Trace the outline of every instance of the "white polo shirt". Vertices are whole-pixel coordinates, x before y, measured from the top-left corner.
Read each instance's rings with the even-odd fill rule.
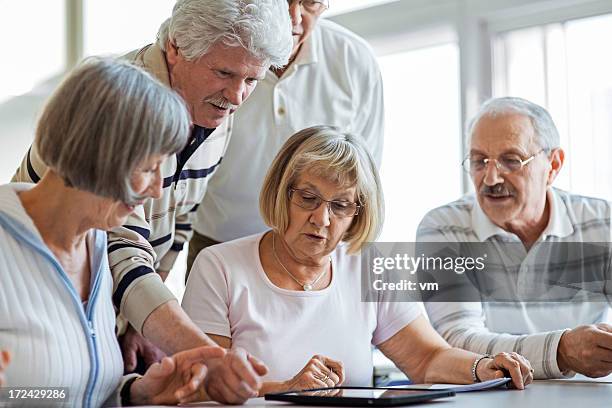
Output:
[[[432,324],[451,345],[476,352],[493,354],[504,351],[515,351],[527,357],[534,368],[536,378],[551,378],[564,376],[557,366],[557,347],[562,334],[567,328],[607,321],[608,303],[600,302],[571,303],[567,302],[458,302],[451,303],[429,302],[425,305]],[[550,220],[538,242],[612,242],[611,213],[611,204],[605,200],[575,195],[552,187],[546,195],[550,205]],[[474,194],[469,194],[459,200],[430,211],[420,223],[417,233],[417,242],[490,242],[494,240],[506,242],[520,242],[519,237],[493,224],[480,207]],[[527,250],[522,266],[531,267],[536,261]]]
[[[267,230],[259,214],[258,197],[266,173],[276,154],[287,139],[299,130],[316,125],[335,125],[342,129],[362,136],[379,166],[383,144],[383,99],[382,80],[375,57],[366,42],[349,31],[330,21],[320,20],[293,63],[280,79],[273,73],[269,71],[250,96],[235,113],[228,149],[215,175],[210,179],[205,197],[198,209],[193,227],[196,232],[219,241],[227,241]]]

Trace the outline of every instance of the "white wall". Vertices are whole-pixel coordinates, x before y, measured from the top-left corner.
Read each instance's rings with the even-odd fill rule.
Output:
[[[456,35],[460,48],[462,122],[473,113],[482,101],[491,96],[490,56],[488,52],[488,33],[570,18],[576,18],[612,12],[612,0],[400,0],[354,11],[346,14],[334,15],[329,18],[354,31],[369,41],[380,55],[444,42]],[[24,96],[17,97],[0,104],[0,183],[8,180],[33,138],[35,119],[52,86],[58,82],[56,78]]]
[[[482,102],[492,96],[490,37],[495,33],[527,26],[580,18],[603,14],[612,13],[612,0],[402,0],[329,17],[334,21],[352,30],[367,40],[379,55],[403,51],[412,48],[419,48],[446,42],[455,35],[460,51],[460,64],[461,124],[474,114]],[[468,191],[470,187],[466,176],[463,181],[464,191]]]
[[[60,77],[54,77],[37,87],[26,95],[12,98],[0,104],[0,185],[9,182],[32,142],[34,137],[36,121],[46,100],[60,81]]]

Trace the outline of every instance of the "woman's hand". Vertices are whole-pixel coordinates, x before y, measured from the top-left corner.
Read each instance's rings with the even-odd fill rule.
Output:
[[[0,350],[0,387],[6,385],[6,379],[4,375],[5,370],[8,365],[10,362],[10,353],[7,351],[2,350],[1,352]]]
[[[338,386],[342,384],[344,380],[344,369],[342,363],[327,357],[320,355],[314,355],[308,362],[302,370],[293,378],[283,383],[283,391],[312,389]]]
[[[225,350],[220,347],[211,347],[205,346],[177,353],[171,357],[164,357],[161,362],[153,364],[147,371],[144,376],[132,383],[130,392],[132,405],[174,405],[178,403],[185,403],[195,401],[204,397],[202,385],[207,373],[207,369],[205,365],[206,360],[223,357]]]
[[[513,385],[518,389],[523,389],[533,381],[533,370],[530,363],[526,358],[519,354],[514,352],[508,353],[503,352],[495,355],[494,358],[488,358],[481,360],[476,368],[476,373],[479,380],[484,381],[511,376]]]

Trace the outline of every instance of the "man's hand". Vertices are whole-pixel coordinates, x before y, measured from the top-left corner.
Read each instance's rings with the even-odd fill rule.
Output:
[[[208,396],[215,401],[226,404],[242,404],[249,398],[256,397],[262,385],[261,377],[267,373],[267,367],[257,359],[247,353],[244,349],[237,348],[231,350],[222,358],[207,362],[208,372],[205,382],[205,389]]]
[[[4,375],[5,370],[6,368],[10,362],[10,354],[8,351],[2,350],[0,352],[0,387],[6,385],[6,379]]]
[[[142,356],[145,364],[145,368],[147,368],[153,364],[163,360],[161,359],[167,355],[165,353],[138,333],[130,324],[126,332],[119,340],[121,346],[124,363],[124,369],[125,373],[131,373],[136,369],[138,356]]]
[[[533,381],[533,370],[530,363],[526,358],[519,354],[514,352],[508,353],[503,352],[497,354],[491,359],[487,358],[481,360],[476,369],[477,376],[480,381],[486,381],[499,378],[503,378],[509,375],[511,377],[513,386],[518,389],[522,390]]]
[[[205,364],[208,360],[222,358],[225,354],[225,350],[219,347],[211,347],[205,346],[177,353],[171,357],[164,357],[160,363],[153,364],[147,371],[144,376],[132,383],[130,392],[132,405],[171,405],[186,403],[204,399],[201,386],[208,372]]]
[[[572,330],[566,331],[562,336],[559,343],[557,354],[557,362],[560,370],[564,372],[571,370],[585,375],[591,377],[602,377],[612,373],[612,326],[601,322],[600,324],[580,326]]]

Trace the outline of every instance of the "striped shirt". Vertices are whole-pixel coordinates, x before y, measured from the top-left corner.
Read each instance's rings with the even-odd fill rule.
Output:
[[[162,197],[148,200],[131,215],[124,226],[114,229],[108,233],[108,244],[109,262],[114,281],[113,302],[120,312],[138,331],[142,331],[142,327],[149,314],[159,306],[174,298],[155,270],[170,271],[183,245],[191,239],[192,231],[191,222],[197,208],[205,193],[208,179],[219,165],[227,146],[231,118],[225,123],[215,130],[195,127],[189,145],[181,152],[165,160],[162,165],[163,189]],[[168,87],[170,83],[168,70],[163,52],[154,44],[128,54],[124,58],[143,68]],[[37,182],[47,169],[32,145],[12,181]],[[120,331],[123,326],[119,318]]]
[[[514,351],[527,357],[535,370],[535,378],[554,378],[571,374],[561,372],[557,364],[557,350],[560,338],[566,329],[585,324],[591,324],[606,321],[608,312],[608,303],[602,302],[447,302],[427,302],[425,306],[433,326],[451,345],[475,352],[493,354],[504,351]],[[571,194],[551,187],[546,195],[550,206],[550,221],[537,242],[612,242],[611,213],[611,204],[604,200]],[[422,219],[417,232],[417,242],[520,242],[519,237],[497,226],[484,214],[473,192],[454,202],[431,211]],[[528,251],[520,266],[531,268],[537,260]],[[610,273],[608,264],[604,272]]]

